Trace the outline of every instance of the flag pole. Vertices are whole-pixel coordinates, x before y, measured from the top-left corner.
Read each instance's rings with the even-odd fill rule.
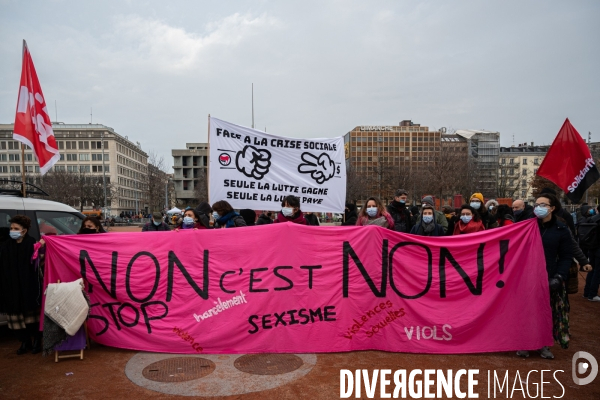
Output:
[[[23,198],[26,198],[26,186],[25,181],[26,183],[25,172],[25,164],[24,149],[24,145],[23,143],[19,143],[21,148],[21,167],[22,189],[22,194]],[[23,38],[22,59],[23,61],[26,47],[26,42]]]
[[[207,160],[208,158],[206,176],[207,189],[207,193],[208,197],[207,201],[210,202],[211,197],[210,194],[210,114],[208,114],[208,151]]]

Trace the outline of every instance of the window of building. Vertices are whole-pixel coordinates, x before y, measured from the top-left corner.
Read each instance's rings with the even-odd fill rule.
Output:
[[[527,175],[528,171],[527,168],[523,168],[522,170],[522,174],[525,175]]]
[[[62,141],[57,141],[58,148],[59,150],[63,150],[64,148],[64,142]]]
[[[20,161],[20,155],[18,154],[9,154],[9,161]]]
[[[521,193],[521,197],[524,198],[526,197],[526,190],[522,190]]]
[[[90,161],[90,154],[88,153],[80,153],[79,156],[79,161]]]
[[[527,187],[527,180],[525,179],[524,178],[521,182],[522,187]]]
[[[506,159],[504,158],[502,158],[501,162],[502,164],[506,164]]]
[[[539,160],[538,158],[534,158],[533,162],[535,166],[536,165],[539,165]]]
[[[91,144],[91,149],[102,149],[102,141],[92,141]]]
[[[522,160],[522,165],[527,165],[527,158],[524,157]]]
[[[509,164],[514,164],[514,159],[511,158],[509,161]]]
[[[534,169],[534,174],[537,174],[538,169],[536,169],[538,168]]]
[[[6,148],[6,143],[5,141],[1,141],[0,144],[0,149],[5,150]]]
[[[76,147],[77,142],[75,141],[66,141],[65,144],[66,149],[73,150],[77,149],[77,145]]]
[[[79,166],[79,171],[83,173],[89,173],[90,171],[90,166],[88,165],[83,165]]]
[[[67,168],[67,172],[77,172],[77,166],[68,165]]]
[[[19,142],[13,140],[8,142],[8,149],[11,150],[18,150],[20,149]]]
[[[61,153],[59,159],[60,161],[64,161],[65,157],[64,153]]]
[[[33,155],[31,154],[24,154],[24,160],[27,161],[33,161]]]
[[[7,154],[0,154],[0,161],[6,162],[7,160]]]
[[[21,170],[20,166],[10,166],[10,173],[20,173],[21,171]]]
[[[85,150],[89,149],[89,141],[79,141],[79,149],[81,150],[85,149]]]

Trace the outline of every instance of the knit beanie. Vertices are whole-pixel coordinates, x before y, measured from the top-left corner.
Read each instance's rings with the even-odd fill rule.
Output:
[[[473,200],[474,198],[478,200],[483,204],[484,202],[484,198],[482,194],[480,193],[475,193],[471,196],[470,200]]]
[[[433,198],[432,196],[426,196],[422,198],[421,203],[423,204],[427,204],[431,206],[432,207],[434,207],[434,203]]]

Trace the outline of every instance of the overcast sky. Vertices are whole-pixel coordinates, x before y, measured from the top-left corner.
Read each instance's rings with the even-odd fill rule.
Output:
[[[186,143],[207,141],[207,114],[244,126],[251,126],[251,86],[254,82],[255,126],[270,133],[293,137],[339,137],[359,125],[396,125],[405,118],[432,128],[483,129],[501,132],[501,145],[524,142],[550,144],[567,116],[585,139],[591,130],[593,141],[600,141],[600,1],[297,1],[58,1],[0,1],[0,123],[13,123],[21,68],[22,39],[28,43],[53,120],[57,101],[58,120],[67,123],[89,123],[92,106],[94,123],[103,123],[131,140],[141,142],[143,150],[160,153],[172,165],[171,148],[184,148]]]

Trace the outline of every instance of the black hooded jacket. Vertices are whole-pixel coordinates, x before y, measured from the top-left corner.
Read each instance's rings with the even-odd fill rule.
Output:
[[[345,211],[345,218],[341,225],[344,226],[352,226],[356,225],[358,215],[357,214],[356,205],[349,203],[350,204],[346,204],[347,211]]]

